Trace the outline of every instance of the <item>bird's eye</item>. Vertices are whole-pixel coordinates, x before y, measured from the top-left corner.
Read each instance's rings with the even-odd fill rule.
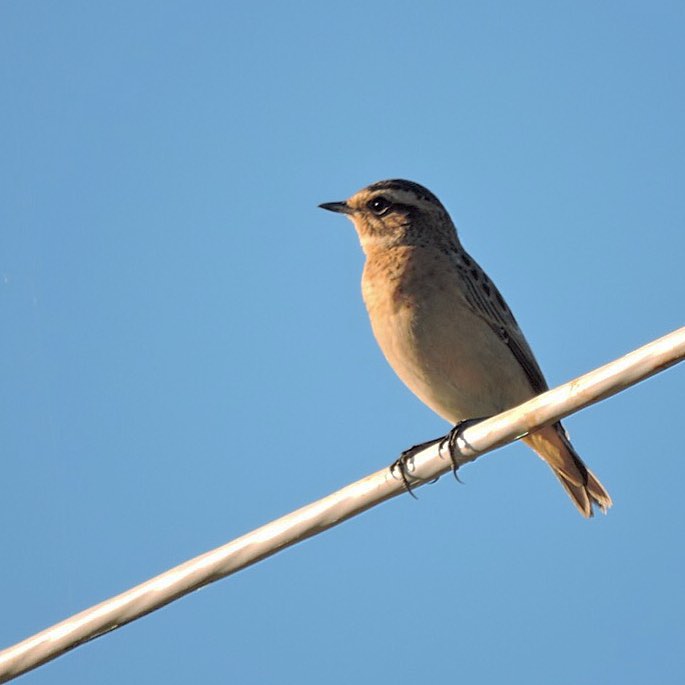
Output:
[[[389,200],[382,196],[377,196],[368,202],[368,208],[371,212],[377,216],[381,216],[387,212],[391,205]]]

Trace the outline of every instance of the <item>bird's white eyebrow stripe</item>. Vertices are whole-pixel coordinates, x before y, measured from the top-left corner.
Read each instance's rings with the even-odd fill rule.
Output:
[[[365,190],[372,192],[387,190],[396,193],[402,193],[414,200],[418,199],[437,206],[442,206],[438,198],[430,191],[419,184],[401,179],[390,179],[392,180],[381,181],[373,184]]]
[[[442,206],[439,203],[437,204],[424,196],[418,196],[413,192],[409,190],[397,188],[389,189],[384,190],[374,191],[374,195],[378,192],[389,199],[393,204],[402,205],[409,207],[414,207],[421,206],[433,208]]]

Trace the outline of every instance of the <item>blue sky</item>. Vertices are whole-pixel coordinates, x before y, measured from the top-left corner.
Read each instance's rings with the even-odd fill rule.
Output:
[[[372,2],[322,3],[60,2],[6,0],[0,4],[0,321],[0,432],[2,447],[0,646],[5,646],[388,464],[403,449],[448,429],[394,377],[373,340],[358,288],[363,258],[351,225],[316,208],[381,178],[406,177],[430,187],[449,208],[465,245],[503,290],[553,386],[683,325],[685,7],[676,2]],[[616,504],[608,516],[583,521],[546,467],[522,445],[509,446],[463,469],[463,487],[448,479],[390,503],[92,643],[24,677],[25,683],[370,682],[682,683],[685,677],[682,422],[684,368],[677,367],[566,421],[578,450],[611,492]]]

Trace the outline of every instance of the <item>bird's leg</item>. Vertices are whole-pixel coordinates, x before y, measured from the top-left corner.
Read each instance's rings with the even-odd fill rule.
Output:
[[[408,471],[407,462],[417,454],[432,445],[443,442],[446,438],[442,437],[424,442],[413,446],[403,451],[398,459],[389,467],[392,474],[397,470],[399,471],[404,487],[411,496],[417,499],[416,495],[413,492],[407,475]]]
[[[446,436],[424,442],[416,445],[402,452],[400,456],[390,467],[391,474],[394,474],[396,470],[399,471],[404,487],[411,496],[417,499],[412,489],[409,481],[407,464],[410,459],[423,450],[433,445],[438,444],[438,452],[442,452],[443,447],[447,445],[450,458],[452,465],[452,471],[456,480],[461,483],[457,473],[459,466],[455,456],[455,451],[457,447],[457,442],[465,429],[491,417],[487,416],[462,420],[455,425]]]
[[[462,420],[455,425],[446,436],[440,440],[439,451],[442,451],[443,446],[447,444],[450,458],[453,468],[453,474],[456,480],[461,483],[457,473],[459,466],[455,456],[455,451],[457,447],[457,442],[463,432],[467,428],[491,417],[481,417]]]

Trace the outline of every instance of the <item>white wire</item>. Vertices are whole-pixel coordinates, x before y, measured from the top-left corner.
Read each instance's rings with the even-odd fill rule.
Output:
[[[105,633],[143,616],[203,586],[227,576],[302,540],[306,539],[405,491],[402,480],[385,468],[326,497],[284,516],[222,546],[186,562],[129,590],[69,618],[0,652],[0,682],[5,682]],[[682,360],[685,356],[685,326],[610,363],[497,416],[467,428],[460,439],[459,454],[455,456],[460,466],[525,434],[612,395]],[[448,472],[452,466],[449,456],[434,445],[415,455],[411,464],[412,487],[417,487]]]

